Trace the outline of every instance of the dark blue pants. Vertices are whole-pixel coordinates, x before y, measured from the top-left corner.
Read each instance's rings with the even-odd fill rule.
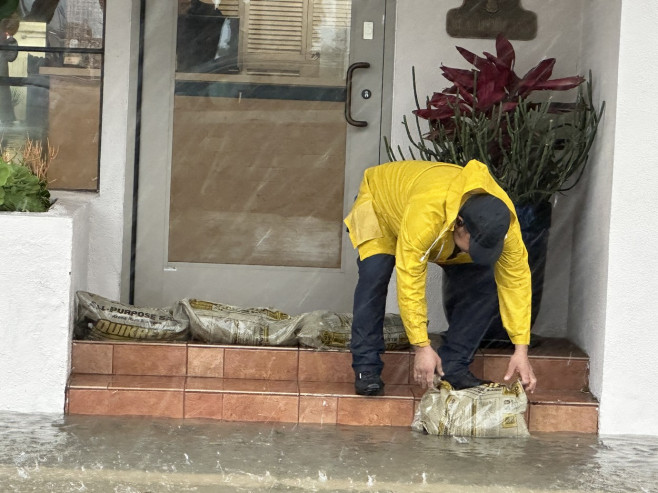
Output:
[[[445,314],[448,321],[448,329],[443,335],[443,340],[438,350],[447,381],[450,376],[457,377],[466,373],[485,334],[493,326],[502,326],[496,284],[492,267],[470,264],[444,265],[443,300]]]
[[[492,268],[477,266],[473,264],[462,264],[444,267],[444,274],[447,278],[444,284],[444,305],[449,325],[448,331],[444,335],[444,339],[438,351],[446,377],[462,375],[466,372],[485,333],[491,324],[499,320],[499,310],[496,286]],[[352,365],[355,372],[372,371],[380,373],[384,365],[380,356],[384,351],[383,325],[388,284],[395,265],[395,257],[391,255],[379,254],[358,262],[359,279],[355,290],[353,314],[352,335],[350,346],[352,354]]]
[[[350,347],[352,354],[352,366],[355,372],[372,371],[380,374],[384,364],[379,356],[385,351],[385,344],[383,334],[383,327],[388,286],[392,272],[395,266],[395,255],[379,254],[357,261],[359,276],[354,296],[352,332]]]

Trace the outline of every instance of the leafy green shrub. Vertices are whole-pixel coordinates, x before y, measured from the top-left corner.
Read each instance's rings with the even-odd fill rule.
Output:
[[[0,155],[0,211],[46,212],[50,205],[50,194],[47,188],[47,183],[45,179],[40,179],[27,167],[22,164],[18,164],[7,161]]]

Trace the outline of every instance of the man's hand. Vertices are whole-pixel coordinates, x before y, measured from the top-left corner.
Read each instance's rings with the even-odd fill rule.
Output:
[[[507,371],[504,377],[504,381],[508,381],[513,377],[514,373],[518,373],[521,377],[521,381],[526,391],[534,392],[537,382],[535,375],[527,355],[528,346],[516,344],[515,347],[515,351],[510,360]]]
[[[423,388],[427,388],[433,385],[435,372],[442,376],[444,375],[441,364],[441,360],[437,353],[429,344],[428,346],[415,348],[414,373],[414,381]]]

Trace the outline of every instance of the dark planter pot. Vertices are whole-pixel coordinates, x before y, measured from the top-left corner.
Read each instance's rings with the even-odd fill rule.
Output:
[[[531,328],[534,323],[539,312],[542,300],[548,241],[552,215],[552,204],[547,201],[536,204],[529,204],[516,206],[516,211],[525,245],[528,252],[528,261],[532,278],[532,297]],[[499,315],[491,324],[485,335],[481,346],[488,347],[499,345],[506,345],[510,343],[509,338],[502,325]],[[447,276],[443,275],[444,310],[449,288]],[[492,272],[490,271],[487,275],[492,276]],[[494,282],[492,278],[487,282]]]
[[[539,311],[542,299],[549,233],[552,215],[552,204],[547,201],[542,203],[517,206],[516,210],[521,228],[522,235],[528,254],[528,261],[532,277],[532,311],[531,326],[533,326]]]

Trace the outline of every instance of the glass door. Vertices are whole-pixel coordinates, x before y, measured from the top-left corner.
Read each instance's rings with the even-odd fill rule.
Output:
[[[316,309],[349,310],[356,275],[355,254],[341,222],[356,194],[363,169],[379,163],[385,0],[180,0],[176,1],[146,0],[142,119],[135,275],[135,304],[163,306],[188,296],[243,306],[271,306],[294,313]]]

